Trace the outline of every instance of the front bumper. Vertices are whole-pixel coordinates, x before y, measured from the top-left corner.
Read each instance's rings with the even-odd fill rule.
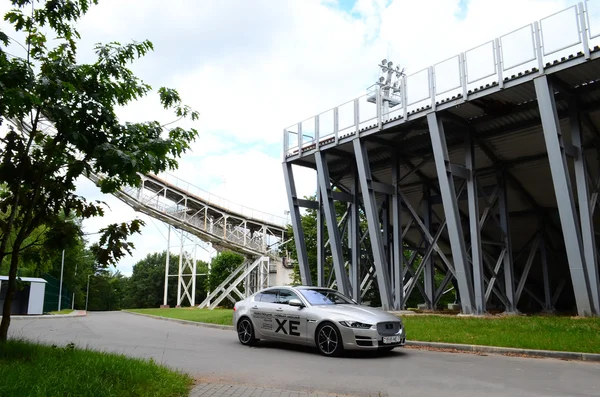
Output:
[[[368,329],[360,329],[345,327],[340,324],[338,327],[342,336],[342,339],[344,343],[344,348],[348,350],[374,350],[383,348],[400,347],[405,346],[406,338],[404,326],[401,326],[398,332],[391,334],[387,333],[382,335],[375,327]],[[395,341],[387,343],[383,338],[387,339],[392,336]]]

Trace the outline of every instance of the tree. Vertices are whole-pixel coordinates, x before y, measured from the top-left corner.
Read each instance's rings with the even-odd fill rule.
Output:
[[[18,31],[26,33],[26,58],[11,56],[7,50],[11,40],[6,32],[0,31],[0,125],[5,126],[6,132],[0,139],[0,185],[4,188],[0,195],[0,262],[10,259],[8,288],[0,330],[0,341],[6,341],[10,320],[10,309],[14,293],[21,254],[32,247],[25,242],[42,225],[47,227],[44,244],[60,252],[72,239],[77,229],[65,219],[74,216],[81,219],[104,215],[103,202],[90,202],[75,193],[75,181],[81,177],[99,177],[98,185],[103,193],[110,194],[127,185],[140,185],[140,174],[157,173],[177,168],[178,160],[188,149],[197,136],[197,130],[177,127],[168,130],[157,121],[138,123],[122,123],[116,115],[115,110],[149,94],[153,88],[139,79],[128,68],[129,64],[153,50],[153,44],[148,40],[122,45],[117,42],[95,45],[96,61],[89,64],[76,63],[78,33],[74,25],[98,0],[48,0],[44,2],[29,0],[10,0],[14,7],[4,18]],[[114,265],[135,247],[127,240],[130,235],[140,232],[143,222],[137,218],[129,222],[109,225],[101,230],[102,235],[91,251],[99,265]],[[158,90],[159,101],[165,109],[174,111],[177,117],[197,119],[199,114],[183,104],[177,90],[161,86]],[[48,30],[57,36],[48,40],[43,30]]]
[[[112,311],[124,308],[124,302],[126,298],[126,292],[129,280],[118,271],[112,271],[104,269],[93,275],[90,279],[88,301],[88,311]]]
[[[132,274],[128,281],[128,286],[125,299],[124,306],[130,308],[156,308],[163,304],[164,300],[164,291],[166,256],[166,251],[149,254],[143,259],[139,261],[134,265]],[[177,305],[177,277],[169,277],[167,304],[173,307]],[[206,296],[205,281],[207,276],[197,276],[195,298],[196,302],[203,300]],[[169,263],[169,274],[174,275],[178,274],[179,262],[179,255],[170,254]],[[198,260],[196,264],[197,273],[205,275],[208,271],[208,263]]]
[[[211,261],[211,269],[208,277],[206,280],[206,287],[208,291],[213,291],[232,273],[244,262],[244,256],[234,252],[226,250],[217,254]],[[227,300],[222,300],[221,305],[225,307],[232,307],[231,301]],[[244,288],[240,286],[238,289],[243,292]]]

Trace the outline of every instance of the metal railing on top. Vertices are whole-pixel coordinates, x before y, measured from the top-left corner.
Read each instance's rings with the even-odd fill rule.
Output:
[[[340,138],[357,133],[364,129],[378,127],[391,120],[406,119],[408,115],[424,110],[434,110],[439,104],[459,98],[466,101],[471,93],[484,91],[492,87],[502,87],[506,81],[526,74],[541,73],[556,60],[569,60],[572,56],[590,58],[591,49],[600,44],[600,0],[586,0],[527,25],[407,76],[400,77],[399,94],[394,95],[394,106],[384,111],[382,107],[383,100],[380,86],[356,98],[284,129],[284,159],[299,153],[307,148],[338,142]]]
[[[287,219],[283,217],[250,208],[233,202],[211,193],[201,188],[181,179],[170,173],[164,172],[157,176],[151,175],[146,175],[146,178],[154,179],[165,182],[201,199],[207,203],[223,209],[232,214],[238,215],[245,219],[258,221],[262,223],[269,224],[285,229],[289,223]]]

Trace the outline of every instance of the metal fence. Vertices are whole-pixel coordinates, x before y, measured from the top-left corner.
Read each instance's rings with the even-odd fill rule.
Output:
[[[72,291],[66,288],[63,283],[61,303],[59,308],[58,304],[59,300],[60,280],[48,274],[44,274],[41,278],[45,279],[47,282],[45,289],[43,312],[45,313],[65,309],[70,309],[72,305]]]

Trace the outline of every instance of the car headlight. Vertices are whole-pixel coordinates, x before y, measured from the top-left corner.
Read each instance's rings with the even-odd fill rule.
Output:
[[[340,324],[346,327],[363,329],[367,329],[371,328],[372,325],[355,321],[340,321]]]

